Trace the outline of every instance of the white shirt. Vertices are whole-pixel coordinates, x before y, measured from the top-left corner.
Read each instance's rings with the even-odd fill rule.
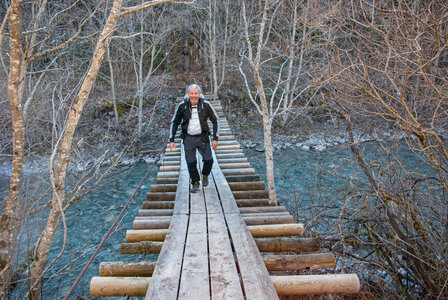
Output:
[[[193,108],[192,109],[192,113],[191,118],[188,125],[187,132],[188,134],[193,135],[197,135],[202,133],[202,131],[199,119],[198,111],[197,107]]]

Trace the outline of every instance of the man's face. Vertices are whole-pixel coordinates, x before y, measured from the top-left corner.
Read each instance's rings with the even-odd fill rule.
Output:
[[[191,105],[197,105],[199,102],[199,98],[200,94],[199,89],[195,88],[191,88],[188,93]]]

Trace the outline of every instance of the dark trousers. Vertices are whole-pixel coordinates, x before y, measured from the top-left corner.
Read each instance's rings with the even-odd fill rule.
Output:
[[[200,176],[197,169],[196,150],[201,154],[203,160],[203,164],[202,175],[207,176],[210,174],[212,167],[213,163],[213,159],[210,144],[210,140],[208,135],[204,135],[194,136],[187,134],[183,140],[186,160],[190,177],[192,183],[200,181]]]

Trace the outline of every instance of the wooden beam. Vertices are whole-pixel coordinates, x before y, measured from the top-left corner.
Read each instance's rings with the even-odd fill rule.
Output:
[[[252,225],[273,224],[290,224],[294,222],[293,217],[289,215],[271,216],[248,216],[244,215],[242,217],[246,225]]]
[[[268,191],[264,190],[249,190],[247,191],[233,191],[233,196],[234,194],[235,199],[265,199],[269,198]]]
[[[137,219],[133,221],[133,229],[165,229],[169,227],[171,219],[164,219],[160,220],[154,219],[140,220],[142,219]]]
[[[123,277],[127,276],[150,277],[152,274],[156,265],[156,262],[148,261],[140,261],[138,262],[101,262],[99,268],[99,272],[100,276],[108,276]]]
[[[150,277],[92,277],[90,284],[90,295],[93,297],[123,297],[127,296],[136,297],[144,297],[148,288],[150,281]]]
[[[152,201],[150,202],[143,202],[142,207],[144,209],[173,209],[174,207],[174,201]]]
[[[294,255],[267,255],[263,256],[264,263],[269,271],[288,271],[308,269],[329,268],[334,268],[336,264],[335,256],[331,253],[327,252],[328,253],[317,253]]]
[[[152,191],[150,192],[176,192],[177,188],[177,184],[151,184],[150,190]]]
[[[300,236],[303,232],[303,224],[272,224],[270,225],[260,225],[248,226],[249,229],[253,237],[267,237],[288,236]]]
[[[276,293],[280,296],[293,296],[308,295],[331,294],[351,294],[358,293],[360,289],[360,283],[357,274],[325,274],[323,275],[305,275],[283,276],[269,276],[274,286]],[[139,297],[144,297],[151,281],[151,277],[93,277],[90,283],[90,293],[92,297],[122,297],[126,296]]]
[[[163,245],[163,242],[141,241],[142,242],[132,243],[121,243],[120,246],[120,254],[144,254],[142,253],[151,254],[155,254],[160,253],[161,250]]]
[[[126,233],[126,242],[131,243],[131,242],[150,241],[164,241],[165,238],[167,233],[167,229],[145,229],[143,230],[127,230]]]
[[[225,176],[232,175],[243,175],[256,174],[255,169],[251,168],[243,168],[241,169],[223,169],[222,171]]]
[[[172,216],[173,214],[173,209],[140,209],[138,212],[138,216]]]
[[[353,274],[327,274],[325,275],[307,275],[285,276],[271,276],[271,279],[278,294],[279,295],[294,295],[327,294],[345,294],[358,293],[360,289],[360,283],[357,275]]]
[[[178,180],[178,178],[157,178],[156,181],[157,184],[177,184]]]
[[[176,197],[176,192],[150,192],[152,193],[147,193],[146,197],[147,201],[174,201]]]
[[[298,238],[278,237],[273,238],[266,238],[254,239],[258,247],[259,251],[264,252],[272,252],[276,253],[287,252],[294,252],[298,253],[303,252],[312,252],[320,250],[321,246],[321,241],[317,238]]]
[[[230,187],[232,191],[239,191],[258,190],[265,190],[265,183],[262,181],[251,181],[247,182],[229,182],[229,187]]]
[[[240,200],[236,200],[237,206],[240,207],[248,207],[265,206],[269,206],[274,204],[268,199],[238,199]]]
[[[303,224],[271,224],[267,225],[257,225],[247,226],[252,236],[260,238],[263,237],[295,236],[300,236],[303,232]],[[138,230],[127,230],[126,235],[126,242],[152,241],[163,241],[167,233],[167,229],[140,229]]]
[[[225,176],[226,179],[229,184],[229,186],[231,182],[236,182],[259,181],[260,179],[259,175],[255,174],[251,174],[247,175],[229,175]]]
[[[240,213],[243,214],[254,213],[273,212],[285,212],[287,211],[285,206],[264,206],[260,207],[243,207],[239,208]]]

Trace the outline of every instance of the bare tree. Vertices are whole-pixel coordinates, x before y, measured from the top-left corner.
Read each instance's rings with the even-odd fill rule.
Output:
[[[440,2],[400,1],[371,2],[358,0],[339,6],[338,29],[331,42],[334,60],[330,62],[332,75],[328,88],[332,97],[327,98],[329,104],[338,110],[347,121],[351,149],[362,172],[358,182],[354,183],[355,191],[349,195],[340,216],[342,243],[346,249],[346,239],[354,240],[368,255],[351,254],[364,263],[372,274],[383,272],[392,278],[394,285],[388,293],[412,297],[443,298],[447,296],[446,285],[446,262],[448,211],[447,193],[448,189],[448,155],[444,134],[447,127],[448,90],[446,55],[447,51],[446,32],[448,7]],[[373,135],[382,154],[378,159],[368,159],[352,134],[355,127]],[[383,132],[391,128],[397,133],[404,133],[403,145],[382,141]],[[411,160],[417,163],[416,167],[409,166],[402,155],[404,147],[409,149]],[[380,276],[375,276],[377,290],[387,286]],[[360,211],[351,207],[364,207]]]
[[[9,15],[10,59],[8,77],[8,96],[13,122],[12,126],[13,130],[13,163],[8,196],[4,203],[4,210],[0,222],[0,227],[2,231],[0,238],[0,243],[4,246],[0,252],[0,266],[3,270],[7,264],[12,262],[15,244],[20,224],[20,204],[19,197],[21,188],[23,167],[25,140],[25,120],[28,107],[33,98],[34,89],[30,94],[24,103],[23,101],[27,72],[32,63],[41,57],[58,51],[65,47],[78,37],[84,23],[81,22],[76,33],[66,40],[56,45],[52,45],[42,50],[42,46],[46,40],[38,40],[38,33],[46,31],[51,24],[54,18],[47,22],[47,26],[40,28],[40,23],[44,15],[47,4],[47,0],[41,3],[36,5],[35,15],[32,15],[32,20],[29,25],[30,32],[23,36],[22,33],[22,5],[21,1],[12,1],[5,18]],[[3,290],[9,284],[6,280]],[[3,31],[5,22],[3,22],[2,31]]]
[[[246,46],[243,53],[247,51],[247,57],[244,53],[241,58],[245,59],[249,65],[257,89],[259,100],[259,105],[252,95],[251,89],[248,82],[247,77],[241,66],[243,60],[241,62],[240,67],[240,71],[244,78],[251,101],[256,106],[257,110],[262,116],[264,132],[264,137],[266,161],[266,170],[269,196],[277,205],[278,201],[275,189],[274,168],[271,131],[272,119],[271,114],[269,110],[268,101],[266,96],[264,83],[261,74],[261,66],[267,62],[263,60],[264,41],[266,32],[266,27],[268,19],[268,12],[271,8],[271,4],[269,0],[267,0],[264,5],[259,26],[255,33],[256,41],[253,45],[250,25],[246,10],[246,4],[244,1],[241,3],[242,7],[243,31],[243,39],[245,40]]]
[[[47,258],[60,218],[64,218],[63,208],[67,204],[67,200],[65,192],[67,169],[73,149],[72,146],[73,137],[84,107],[103,61],[107,46],[113,33],[116,29],[116,25],[120,17],[157,5],[173,2],[175,0],[160,0],[148,1],[136,6],[128,7],[123,7],[122,0],[114,0],[105,24],[98,39],[94,53],[88,70],[74,101],[69,113],[62,137],[58,142],[53,152],[50,167],[50,177],[53,190],[52,195],[52,204],[46,226],[42,234],[36,249],[36,258],[31,277],[31,285],[30,294],[33,299],[39,299],[40,288],[42,277],[46,270]]]

